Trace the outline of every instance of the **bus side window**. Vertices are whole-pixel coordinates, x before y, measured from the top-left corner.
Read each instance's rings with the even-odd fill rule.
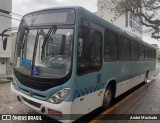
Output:
[[[119,60],[122,61],[129,61],[130,59],[130,40],[129,40],[126,38],[122,36],[119,36]]]
[[[144,60],[145,56],[144,51],[145,53],[144,46],[143,45],[139,45],[139,60]]]
[[[117,34],[107,29],[105,30],[104,41],[104,60],[107,61],[116,61],[118,58],[118,45]]]
[[[149,50],[146,46],[145,48],[145,60],[148,61],[149,57]]]
[[[78,43],[77,56],[77,72],[79,75],[82,74],[90,72],[97,70],[101,67],[101,60],[102,40],[102,36],[101,32],[100,32],[96,30],[92,29],[89,27],[82,25],[81,24],[79,31]]]
[[[154,50],[154,60],[156,60],[156,50]]]
[[[83,47],[83,38],[78,38],[78,59],[81,59],[82,55]]]
[[[131,60],[138,61],[139,59],[139,52],[138,54],[139,48],[138,43],[134,41],[131,41]]]

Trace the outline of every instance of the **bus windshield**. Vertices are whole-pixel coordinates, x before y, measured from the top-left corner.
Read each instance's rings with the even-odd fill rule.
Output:
[[[63,77],[69,73],[71,66],[72,46],[73,29],[67,28],[57,28],[56,26],[52,26],[49,28],[41,28],[37,29],[33,28],[24,28],[22,29],[18,32],[16,56],[15,69],[23,73],[35,76],[55,78],[56,77],[58,78]]]

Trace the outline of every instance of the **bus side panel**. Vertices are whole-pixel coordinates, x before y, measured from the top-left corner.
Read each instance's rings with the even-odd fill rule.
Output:
[[[149,77],[153,76],[155,68],[155,62],[153,61],[129,61],[125,62],[121,61],[117,61],[115,62],[106,62],[103,64],[102,73],[102,82],[106,82],[111,78],[115,78],[118,82],[117,86],[116,84],[115,97],[116,97],[122,94],[133,87],[143,82],[146,75],[146,72],[149,71]],[[106,85],[108,84],[107,82]]]
[[[102,101],[103,97],[104,89],[105,84],[103,83],[97,83],[97,75],[101,72],[91,72],[93,73],[89,73],[81,76],[77,76],[76,79],[76,89],[75,93],[74,108],[74,114],[86,114],[97,108],[101,106]]]
[[[74,111],[72,111],[76,114],[84,114],[88,113],[93,110],[103,105],[103,99],[105,88],[108,84],[110,79],[113,78],[115,78],[118,82],[116,86],[116,90],[114,90],[116,94],[115,93],[115,97],[116,97],[122,94],[128,90],[139,84],[143,82],[146,74],[146,72],[148,69],[152,76],[153,75],[151,71],[154,71],[155,65],[153,62],[154,61],[145,61],[147,62],[141,61],[122,62],[116,61],[118,62],[104,62],[100,71],[98,72],[94,72],[86,74],[81,76],[77,76],[76,79],[76,87],[78,88],[75,93],[74,107]],[[100,74],[101,74],[101,79],[100,83],[97,83],[97,75]]]

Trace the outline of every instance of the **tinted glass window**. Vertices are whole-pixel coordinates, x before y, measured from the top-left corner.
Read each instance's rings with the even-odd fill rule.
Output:
[[[149,52],[147,46],[145,49],[145,60],[148,60],[149,56]]]
[[[97,70],[101,67],[101,58],[102,42],[102,36],[100,32],[83,25],[81,25],[79,30],[78,47],[78,66],[77,70],[78,74],[81,74]]]
[[[117,36],[115,33],[108,30],[105,31],[105,35],[104,38],[105,36],[104,43],[104,58],[106,61],[113,60],[117,60],[118,54]]]
[[[119,38],[119,60],[124,60],[125,61],[130,60],[130,41],[127,39],[121,36]]]
[[[138,55],[138,43],[133,41],[131,41],[131,59],[134,60],[138,60],[139,56]]]
[[[139,46],[139,60],[144,60],[144,46],[140,45]]]
[[[154,60],[156,60],[156,50],[154,50]]]
[[[155,58],[156,54],[154,49],[151,49],[151,60],[155,60]]]
[[[151,62],[152,58],[152,49],[149,49],[149,59]]]

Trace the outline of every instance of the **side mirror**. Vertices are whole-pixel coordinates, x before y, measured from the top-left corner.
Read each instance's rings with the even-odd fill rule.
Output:
[[[6,50],[7,44],[7,36],[3,41],[3,49]]]

